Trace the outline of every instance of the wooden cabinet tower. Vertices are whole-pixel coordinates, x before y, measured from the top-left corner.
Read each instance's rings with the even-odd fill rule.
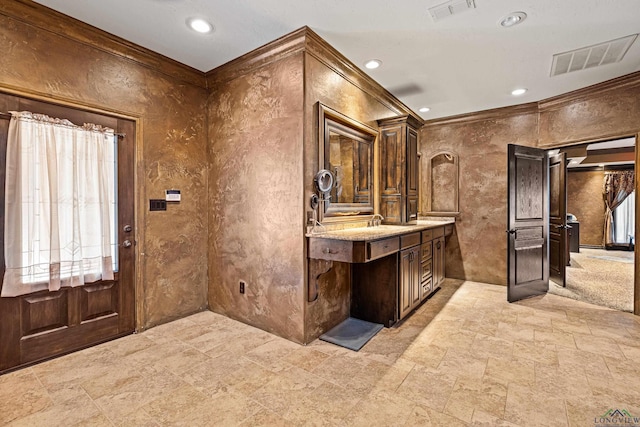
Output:
[[[391,224],[405,224],[418,220],[419,165],[418,160],[418,130],[422,124],[421,120],[409,115],[405,115],[386,119],[378,120],[380,132],[380,211],[384,219],[384,223]]]

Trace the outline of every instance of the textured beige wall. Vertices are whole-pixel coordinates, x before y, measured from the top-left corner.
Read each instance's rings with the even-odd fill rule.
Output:
[[[599,140],[628,135],[633,135],[640,130],[640,73],[636,73],[592,88],[583,89],[561,97],[540,103],[540,116],[539,145],[544,146],[556,146],[574,142]]]
[[[567,175],[567,212],[575,215],[580,223],[580,244],[602,246],[603,240],[603,230],[605,206],[602,194],[604,177],[604,171],[572,171],[570,170]]]
[[[402,114],[383,103],[380,99],[359,87],[310,54],[306,54],[305,67],[305,94],[304,98],[305,114],[305,157],[304,198],[303,205],[306,211],[311,212],[307,201],[314,191],[313,178],[319,169],[318,158],[318,117],[317,102],[321,103],[353,119],[377,129],[376,120]],[[334,268],[318,279],[318,300],[306,304],[305,327],[306,343],[311,341],[349,316],[350,288],[350,269],[348,265],[334,263]],[[317,262],[310,259],[310,263]]]
[[[598,140],[636,134],[640,129],[640,72],[606,83],[537,103],[428,122],[421,130],[420,150],[423,154],[421,167],[425,168],[428,155],[441,149],[448,149],[460,154],[460,215],[457,220],[454,234],[447,243],[446,277],[502,284],[506,283],[506,239],[505,235],[507,195],[507,161],[506,148],[509,143],[547,148],[562,146],[577,142]],[[590,243],[601,241],[602,235],[590,226],[586,231]],[[569,208],[581,221],[593,214],[580,214],[574,207]],[[587,220],[595,224],[599,219]]]
[[[298,53],[247,72],[213,88],[209,106],[209,224],[209,303],[211,310],[298,342],[303,342],[303,310],[305,267],[303,201],[303,53]],[[245,295],[239,293],[239,280],[246,281]]]
[[[456,218],[455,233],[446,241],[446,277],[471,280],[489,283],[506,284],[506,256],[507,244],[505,232],[506,227],[507,187],[507,145],[511,143],[528,146],[536,146],[537,124],[537,114],[533,112],[510,115],[506,109],[501,118],[490,118],[446,124],[425,124],[420,133],[419,150],[422,154],[420,167],[425,171],[427,160],[432,153],[446,149],[459,154],[459,187],[460,215]],[[422,173],[421,192],[426,190],[426,174]],[[422,197],[421,211],[426,211],[426,197]]]
[[[169,206],[166,212],[147,212],[147,202],[137,207],[138,244],[136,250],[145,255],[137,266],[139,276],[138,287],[144,301],[139,301],[138,326],[146,327],[165,322],[206,308],[207,267],[206,263],[207,243],[207,179],[205,114],[207,98],[205,89],[175,78],[100,47],[100,40],[92,40],[93,33],[82,33],[83,42],[74,41],[68,20],[61,20],[53,14],[38,22],[37,12],[16,2],[6,2],[0,8],[0,87],[18,92],[139,117],[141,125],[138,130],[138,153],[142,160],[137,167],[137,193],[140,200],[163,197],[165,189],[173,188],[182,189],[182,202]],[[28,25],[20,21],[25,17],[38,24]],[[15,12],[17,18],[7,17]]]

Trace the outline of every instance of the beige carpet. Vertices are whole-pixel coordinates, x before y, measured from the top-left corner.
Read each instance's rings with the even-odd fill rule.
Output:
[[[629,312],[633,312],[634,260],[634,251],[609,251],[602,249],[593,249],[581,248],[580,253],[571,253],[571,266],[567,266],[567,287],[563,288],[550,280],[549,294],[550,293],[597,305]]]

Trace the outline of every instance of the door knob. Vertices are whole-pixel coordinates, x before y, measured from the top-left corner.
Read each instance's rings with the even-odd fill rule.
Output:
[[[124,226],[123,229],[124,232],[131,232],[132,230],[132,226],[128,224]]]
[[[128,240],[124,240],[122,244],[123,247],[128,248],[132,246],[132,242],[131,241],[127,239]]]

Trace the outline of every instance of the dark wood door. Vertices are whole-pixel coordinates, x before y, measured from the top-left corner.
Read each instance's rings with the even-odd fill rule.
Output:
[[[547,179],[548,159],[544,150],[508,144],[508,211],[507,215],[508,237],[508,301],[513,302],[521,299],[546,293],[548,289],[549,272],[548,267],[548,184]]]
[[[43,291],[17,297],[0,298],[0,372],[6,371],[73,351],[133,332],[135,327],[134,252],[134,178],[135,122],[0,94],[0,104],[5,108],[43,113],[53,117],[65,117],[76,123],[94,123],[113,128],[126,136],[118,138],[117,147],[118,175],[117,179],[118,219],[117,223],[119,244],[118,268],[112,281],[99,281],[74,288],[63,288],[56,292]],[[9,119],[4,117],[0,122],[0,180],[2,239],[0,247],[4,246],[4,207],[6,142]],[[4,255],[0,273],[0,281],[4,272]],[[131,246],[126,245],[125,241],[131,242]]]
[[[566,153],[561,153],[549,157],[549,269],[550,279],[562,286],[566,286],[566,266],[568,262],[568,231],[566,221],[567,206],[566,197]]]

